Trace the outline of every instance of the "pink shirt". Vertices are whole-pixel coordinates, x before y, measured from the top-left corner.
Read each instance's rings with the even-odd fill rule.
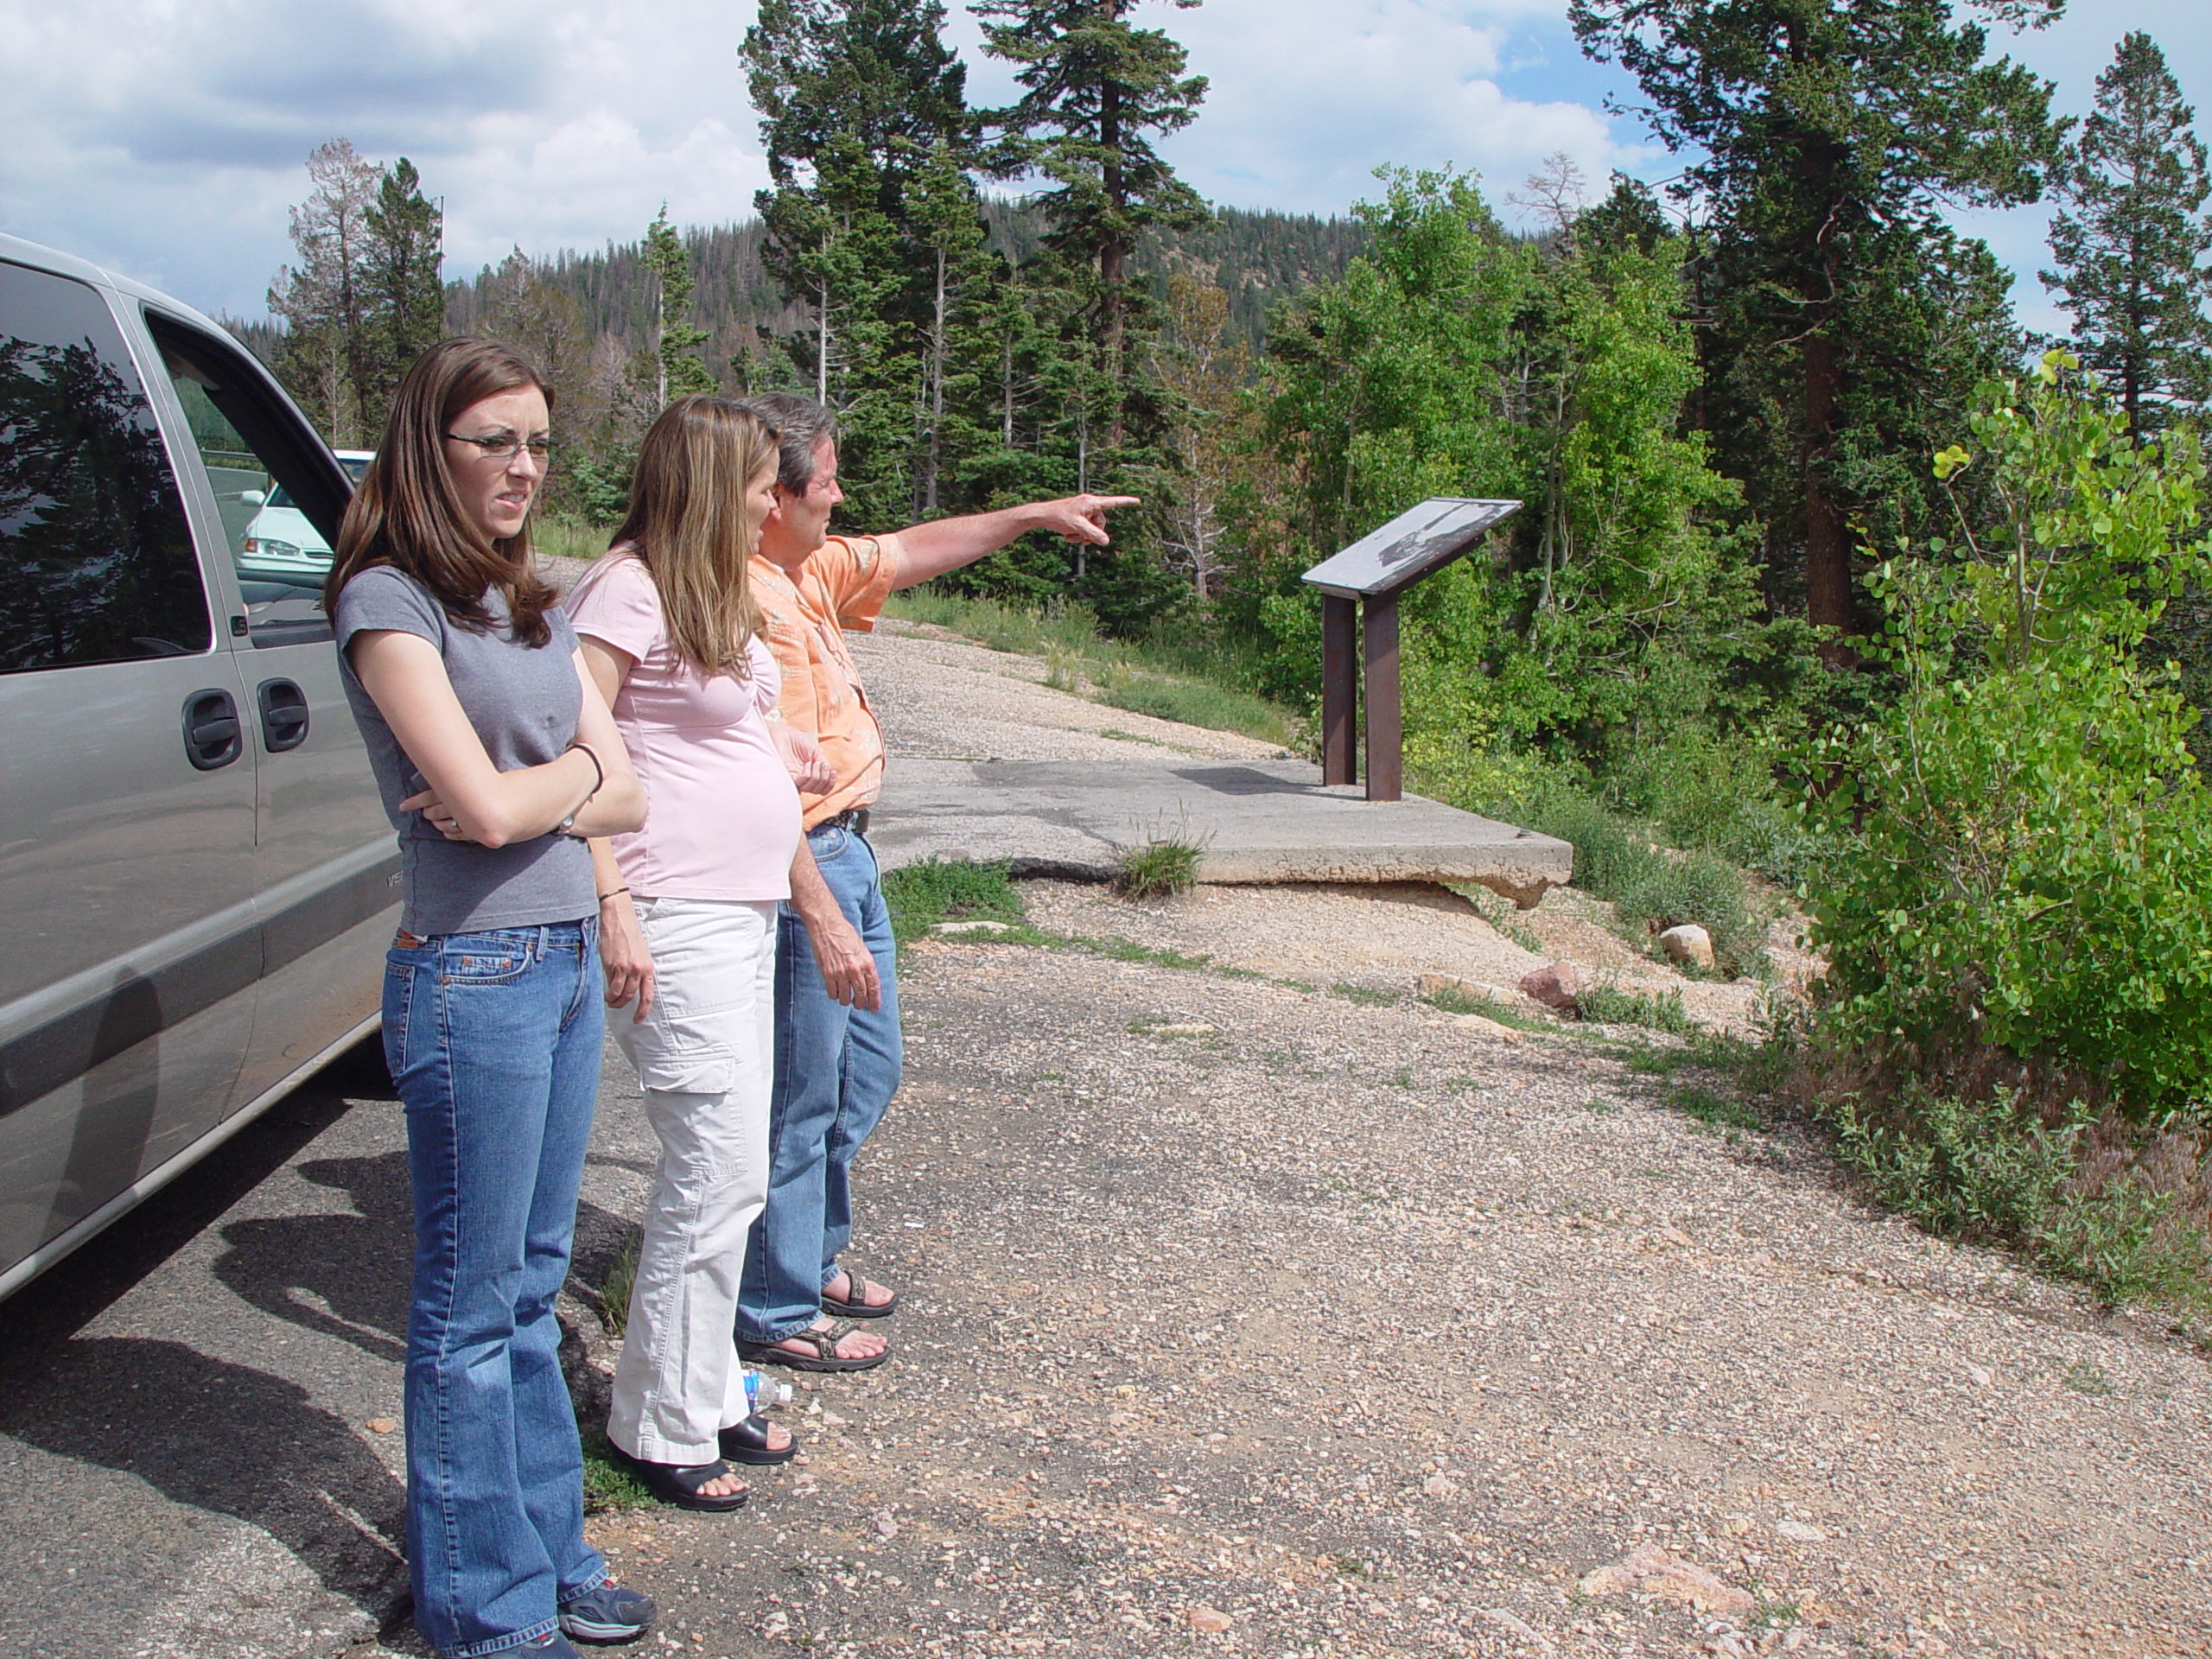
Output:
[[[569,594],[563,607],[579,635],[601,641],[636,658],[611,711],[647,798],[647,819],[640,831],[613,837],[613,850],[633,896],[764,902],[789,897],[788,874],[801,829],[798,794],[768,732],[765,717],[777,704],[781,679],[773,656],[758,636],[747,643],[748,677],[704,677],[676,653],[665,632],[659,597],[651,575],[633,555],[619,550],[599,561]]]

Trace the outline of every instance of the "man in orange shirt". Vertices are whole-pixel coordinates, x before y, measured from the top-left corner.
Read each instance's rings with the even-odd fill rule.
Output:
[[[748,402],[781,435],[776,510],[767,517],[747,576],[783,678],[779,717],[819,744],[835,778],[826,792],[801,794],[806,830],[779,925],[770,1186],[765,1208],[750,1235],[736,1317],[737,1345],[747,1358],[811,1370],[865,1370],[889,1357],[886,1340],[849,1322],[882,1318],[895,1310],[896,1294],[838,1264],[852,1231],[849,1166],[898,1087],[901,1061],[891,927],[866,826],[885,771],[882,736],[842,638],[842,630],[870,631],[887,594],[970,563],[1033,530],[1053,531],[1071,542],[1106,545],[1105,512],[1137,499],[1084,495],[919,524],[878,539],[828,535],[830,515],[838,503],[835,416],[810,400],[778,393]]]

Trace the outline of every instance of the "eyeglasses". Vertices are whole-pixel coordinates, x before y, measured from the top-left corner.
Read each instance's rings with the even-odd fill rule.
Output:
[[[443,435],[448,439],[474,446],[479,449],[485,459],[504,461],[512,460],[519,451],[526,448],[532,459],[542,465],[550,464],[555,451],[551,439],[543,437],[526,439],[512,435],[472,437],[446,431]]]

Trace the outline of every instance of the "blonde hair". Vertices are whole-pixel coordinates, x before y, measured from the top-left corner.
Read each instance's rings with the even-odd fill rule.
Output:
[[[778,461],[777,435],[756,413],[726,396],[702,394],[682,397],[665,408],[645,436],[633,475],[627,515],[612,540],[618,550],[626,543],[656,583],[668,637],[676,652],[704,676],[747,677],[747,645],[764,626],[750,594],[746,568],[759,530],[751,515],[747,493],[762,474],[773,474]]]

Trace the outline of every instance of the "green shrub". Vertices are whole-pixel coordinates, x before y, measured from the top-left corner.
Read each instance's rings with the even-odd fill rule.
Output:
[[[2138,1301],[2204,1306],[2212,1302],[2212,1243],[2196,1223],[2175,1213],[2172,1194],[2153,1192],[2140,1173],[2131,1171],[2092,1192],[2069,1194],[2044,1222],[2037,1242],[2038,1256],[2049,1268],[2086,1282],[2101,1302],[2113,1307]]]
[[[2107,1085],[2137,1121],[2181,1109],[2200,1117],[2212,1096],[2212,798],[2186,744],[2198,721],[2164,671],[2143,667],[2139,650],[2171,599],[2204,576],[2208,548],[2195,534],[2205,467],[2186,429],[2161,446],[2139,442],[2063,353],[2049,353],[2031,384],[1984,386],[1970,423],[1978,453],[1955,445],[1935,457],[1944,486],[1969,472],[1982,483],[1981,528],[1961,510],[1961,543],[1883,565],[1877,582],[1891,622],[1876,649],[1900,683],[1896,703],[1865,728],[1836,734],[1809,756],[1806,773],[1834,780],[1807,806],[1824,844],[1804,886],[1815,936],[1832,960],[1821,1034],[1830,1046],[1873,1045],[1918,1059],[1993,1049]]]
[[[1923,680],[1910,686],[1891,720],[1847,746],[1849,774],[1814,807],[1834,842],[1805,887],[1815,939],[1832,962],[1822,1024],[1830,1042],[1910,1046],[1924,1055],[1987,1045],[2111,1082],[2138,1117],[2212,1096],[2212,800],[2184,743],[2193,715],[2124,653],[2105,649],[1964,679]]]
[[[2089,1116],[2076,1106],[2053,1128],[2038,1114],[2018,1106],[2014,1092],[2000,1090],[1979,1105],[1914,1084],[1894,1103],[1876,1113],[1863,1110],[1854,1100],[1840,1101],[1829,1112],[1841,1156],[1866,1179],[1883,1205],[1945,1236],[1978,1242],[2029,1246],[2037,1238],[2076,1162],[2076,1143]]]
[[[2016,1248],[2048,1272],[2083,1282],[2107,1306],[2143,1300],[2202,1305],[2212,1300],[2212,1246],[2196,1220],[2175,1211],[2173,1194],[2154,1191],[2141,1170],[2127,1167],[2085,1185],[2082,1151],[2095,1116],[2077,1102],[2052,1115],[2034,1109],[2014,1090],[1999,1089],[1975,1103],[1915,1082],[1879,1109],[1866,1109],[1851,1098],[1831,1103],[1826,1116],[1838,1135],[1839,1152],[1885,1206],[1945,1236]]]

